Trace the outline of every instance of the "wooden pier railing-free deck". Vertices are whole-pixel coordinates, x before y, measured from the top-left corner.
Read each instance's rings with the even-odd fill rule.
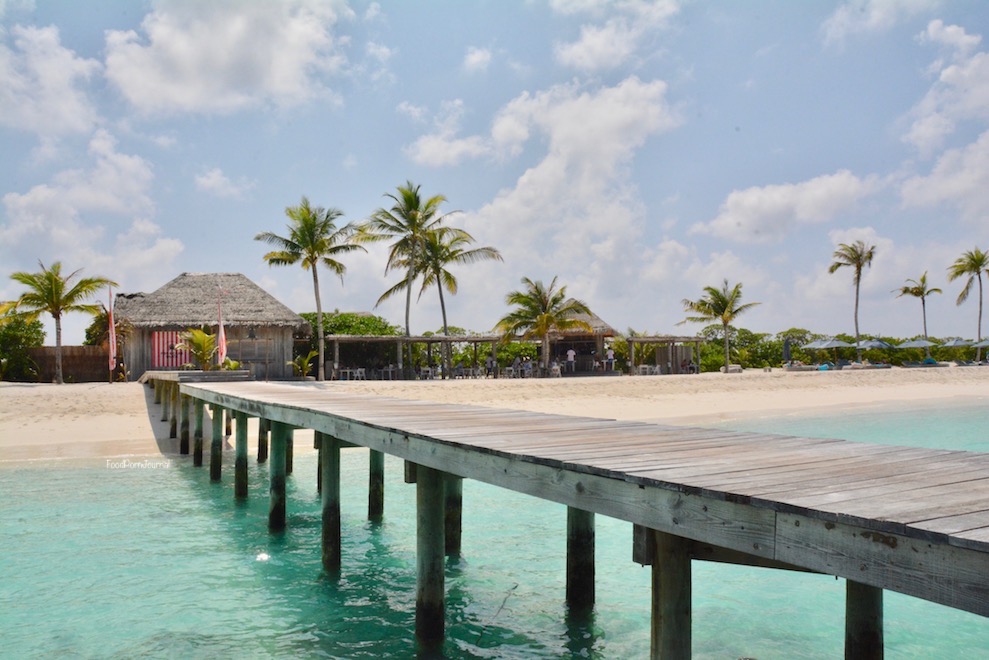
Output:
[[[349,393],[342,387],[323,383],[181,383],[181,395],[221,408],[289,427],[312,429],[332,444],[321,458],[325,526],[329,500],[339,496],[326,488],[341,441],[397,456],[419,467],[419,589],[416,632],[426,639],[436,634],[436,616],[442,618],[442,541],[442,485],[451,481],[446,475],[475,479],[569,506],[570,526],[572,560],[574,581],[593,567],[593,513],[610,516],[636,524],[638,559],[653,566],[653,656],[690,657],[690,558],[704,558],[819,572],[847,578],[846,654],[867,656],[882,654],[882,589],[889,589],[989,617],[989,454],[870,445],[841,441],[731,432],[403,400]],[[334,542],[324,526],[324,556]],[[273,489],[281,466],[272,463]],[[272,429],[272,457],[276,456],[276,432]]]

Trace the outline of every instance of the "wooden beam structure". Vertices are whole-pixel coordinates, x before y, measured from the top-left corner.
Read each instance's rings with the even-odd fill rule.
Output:
[[[882,657],[882,591],[887,589],[989,617],[989,455],[680,427],[392,399],[321,387],[318,383],[181,383],[182,394],[272,422],[270,528],[284,529],[284,454],[292,428],[308,428],[347,445],[357,445],[407,461],[407,477],[417,483],[417,639],[430,645],[442,636],[442,573],[445,538],[446,487],[454,477],[474,479],[571,507],[574,537],[587,536],[589,516],[604,515],[631,522],[636,529],[635,560],[653,565],[652,650],[653,657],[690,657],[691,560],[701,559],[822,573],[847,579],[846,646],[867,650],[862,657]]]

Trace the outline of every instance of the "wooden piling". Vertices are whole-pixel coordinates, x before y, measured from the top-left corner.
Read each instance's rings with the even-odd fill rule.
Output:
[[[193,431],[193,465],[198,467],[203,465],[203,442],[204,410],[205,406],[204,401],[197,399],[193,401],[194,418]]]
[[[224,429],[223,426],[224,408],[212,403],[211,407],[212,423],[210,462],[210,479],[215,482],[221,480],[223,443],[224,437],[223,433]]]
[[[883,605],[883,589],[846,579],[845,649],[845,660],[881,660],[884,656]]]
[[[263,418],[259,418],[258,423],[258,435],[257,458],[257,463],[263,463],[268,460],[269,448],[269,436],[270,424],[269,420]]]
[[[322,566],[325,571],[332,574],[337,574],[341,567],[341,544],[340,483],[340,441],[330,435],[322,435],[320,446],[320,470],[322,485],[321,497],[322,513]]]
[[[445,556],[454,557],[461,555],[462,519],[462,506],[463,478],[448,474],[445,487]]]
[[[271,451],[269,460],[270,488],[269,515],[269,531],[276,532],[284,530],[286,518],[286,447],[288,438],[291,433],[291,428],[284,423],[271,421],[270,425],[271,433]]]
[[[162,390],[161,403],[161,414],[160,421],[165,422],[169,421],[169,416],[171,404],[171,394],[170,387],[162,381],[156,381],[158,384],[158,389]],[[170,437],[175,437],[174,435]]]
[[[246,413],[240,411],[235,412],[236,422],[236,434],[235,445],[236,449],[235,468],[235,484],[234,486],[235,498],[240,499],[245,499],[248,495],[248,470],[247,447],[247,433],[248,419]]]
[[[652,589],[651,658],[667,660],[688,660],[691,656],[691,565],[687,539],[654,530],[655,554],[652,564]]]
[[[368,508],[368,519],[372,521],[380,521],[383,515],[384,501],[384,453],[376,450],[370,450],[369,455],[369,485]]]
[[[155,404],[162,404],[162,389],[156,379],[150,380],[150,384],[152,388],[154,399]]]
[[[314,447],[317,451],[317,456],[316,485],[318,494],[322,494],[322,488],[323,474],[322,470],[323,454],[323,433],[314,431]]]
[[[285,459],[285,467],[286,475],[290,475],[293,473],[294,453],[294,440],[292,434],[288,434],[286,442]]]
[[[566,597],[567,604],[572,610],[585,611],[593,608],[595,597],[595,521],[593,513],[573,507],[567,506],[567,552]]]
[[[224,437],[228,437],[232,435],[233,411],[229,409],[225,411],[225,424]]]
[[[442,472],[419,464],[417,471],[417,584],[415,630],[417,642],[424,647],[433,647],[442,643],[445,632],[445,594],[444,555],[445,549],[444,530],[445,476]]]
[[[171,386],[171,396],[169,426],[169,438],[179,438],[178,425],[180,413],[179,396],[178,385]],[[180,453],[186,455],[189,453],[189,448],[188,439],[184,444],[180,437],[179,441]]]
[[[186,453],[188,453],[188,449],[190,437],[190,417],[191,397],[187,395],[179,394],[180,404],[180,412],[179,429],[180,445],[184,445],[187,448]]]

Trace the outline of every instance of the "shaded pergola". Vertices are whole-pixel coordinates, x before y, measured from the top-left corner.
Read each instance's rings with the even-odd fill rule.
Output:
[[[451,347],[455,344],[473,344],[473,355],[472,362],[474,366],[480,366],[479,355],[479,345],[490,344],[490,354],[494,357],[496,344],[504,339],[501,335],[491,334],[409,336],[401,335],[334,335],[325,335],[324,341],[332,347],[332,367],[335,374],[340,368],[340,345],[345,344],[355,344],[359,343],[370,344],[390,343],[395,345],[396,368],[399,374],[403,374],[405,368],[404,357],[406,345],[421,344],[426,346],[428,358],[431,362],[433,346],[438,344],[442,347]]]
[[[669,336],[638,336],[625,338],[628,344],[629,364],[629,371],[630,375],[649,373],[679,374],[686,373],[680,366],[684,359],[694,362],[699,373],[700,345],[706,339],[696,336]],[[657,347],[654,365],[638,365],[635,361],[635,345],[653,345]],[[639,367],[649,367],[649,372],[643,370]],[[693,352],[689,352],[692,344]]]

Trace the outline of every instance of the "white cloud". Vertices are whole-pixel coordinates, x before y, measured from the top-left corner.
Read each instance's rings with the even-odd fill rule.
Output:
[[[33,11],[35,7],[35,4],[34,0],[0,0],[0,19],[4,18],[4,17],[8,11]]]
[[[492,54],[490,50],[476,47],[469,47],[463,61],[463,67],[467,72],[472,73],[482,72],[486,70],[490,64],[492,58]]]
[[[635,0],[611,3],[601,3],[592,0],[578,3],[555,2],[551,4],[553,10],[563,14],[590,13],[595,15],[608,14],[603,24],[586,24],[581,26],[579,39],[572,42],[555,44],[554,50],[557,61],[562,65],[572,67],[584,72],[592,72],[616,68],[624,64],[636,53],[644,39],[665,25],[667,21],[679,11],[678,3],[673,1],[654,1]]]
[[[345,43],[330,32],[342,14],[350,17],[350,10],[334,2],[295,0],[277,3],[247,3],[231,0],[204,3],[185,0],[164,0],[143,20],[141,35],[134,31],[108,31],[106,38],[107,77],[131,104],[146,114],[168,114],[184,112],[225,114],[264,103],[288,106],[331,95],[322,78],[339,71],[346,63],[340,47]]]
[[[153,178],[151,167],[140,157],[118,153],[114,137],[100,129],[90,141],[89,154],[92,161],[88,168],[66,170],[56,174],[50,183],[36,185],[25,193],[7,193],[2,199],[7,223],[0,226],[0,243],[9,254],[4,257],[11,267],[30,269],[40,259],[46,263],[58,260],[73,268],[84,264],[89,272],[103,271],[106,276],[120,280],[126,276],[137,276],[150,262],[167,269],[171,261],[183,248],[178,240],[161,237],[159,228],[147,218],[154,213],[149,191]],[[126,227],[117,230],[119,216],[128,222]]]
[[[236,183],[232,181],[224,174],[220,168],[213,168],[195,177],[195,184],[198,189],[219,197],[237,199],[242,199],[253,186],[252,183],[243,178]]]
[[[397,107],[396,109],[399,113],[407,116],[417,122],[424,121],[424,120],[428,114],[428,109],[424,106],[418,106],[406,101],[402,101]]]
[[[458,100],[443,102],[440,112],[434,120],[435,129],[433,133],[422,136],[412,144],[404,148],[406,155],[416,163],[436,167],[441,166],[454,165],[465,159],[489,154],[490,148],[484,139],[478,136],[457,137],[464,112],[463,101]]]
[[[901,188],[902,201],[905,207],[927,207],[944,204],[956,207],[967,221],[984,224],[989,214],[989,197],[986,193],[989,188],[989,131],[985,131],[975,142],[965,147],[946,151],[940,157],[929,175],[912,177],[904,182]]]
[[[937,78],[925,96],[909,113],[914,119],[907,133],[903,139],[917,148],[925,155],[930,155],[941,147],[946,137],[954,133],[959,123],[972,120],[989,121],[989,52],[973,52],[980,42],[982,37],[965,34],[964,30],[956,26],[945,27],[940,21],[932,21],[921,37],[922,41],[933,43],[948,47],[949,55],[947,59],[938,59],[932,66],[932,72]]]
[[[833,14],[822,25],[825,43],[830,44],[841,43],[846,38],[853,35],[879,32],[889,29],[901,21],[936,8],[941,4],[940,0],[849,0],[837,8]]]
[[[11,31],[13,38],[13,50],[0,42],[0,124],[16,129],[30,131],[47,140],[63,135],[90,131],[99,121],[98,113],[87,96],[84,85],[101,67],[95,60],[78,58],[72,51],[62,46],[57,28],[51,27],[41,28],[14,26]],[[6,36],[0,29],[0,37]]]
[[[709,222],[696,224],[691,227],[691,233],[707,234],[744,243],[768,243],[782,241],[791,228],[798,225],[824,222],[853,207],[860,199],[877,191],[880,185],[875,177],[860,178],[845,169],[832,174],[824,175],[796,184],[778,184],[733,191],[722,204],[717,217]]]

